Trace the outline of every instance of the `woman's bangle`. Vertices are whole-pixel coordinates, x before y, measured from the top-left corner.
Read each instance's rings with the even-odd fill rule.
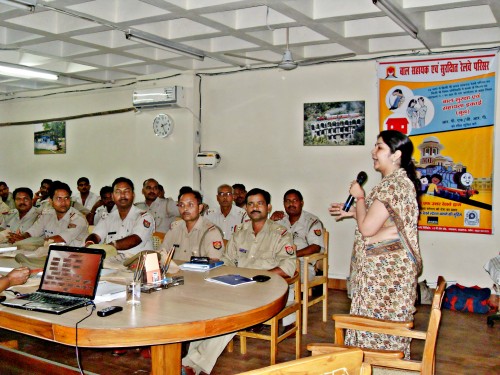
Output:
[[[356,201],[360,200],[364,200],[366,198],[363,196],[359,197],[358,198],[357,196]]]

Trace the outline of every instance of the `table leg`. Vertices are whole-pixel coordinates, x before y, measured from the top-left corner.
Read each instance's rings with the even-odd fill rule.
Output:
[[[152,374],[153,375],[179,375],[181,372],[181,343],[170,343],[172,344],[157,345],[151,346]]]

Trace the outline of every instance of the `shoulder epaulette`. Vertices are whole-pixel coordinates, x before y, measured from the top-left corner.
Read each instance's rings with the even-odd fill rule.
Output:
[[[170,224],[171,229],[177,226],[184,221],[182,220],[174,220],[171,224],[171,226]]]

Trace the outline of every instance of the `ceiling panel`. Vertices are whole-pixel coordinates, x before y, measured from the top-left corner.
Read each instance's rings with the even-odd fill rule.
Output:
[[[185,71],[210,71],[216,69],[234,70],[242,68],[275,67],[285,52],[287,41],[294,60],[321,58],[334,61],[336,55],[350,53],[357,58],[368,58],[385,54],[406,53],[415,50],[425,53],[451,50],[500,46],[500,0],[386,0],[418,28],[417,39],[413,38],[369,0],[114,0],[37,0],[33,12],[0,3],[0,62],[30,66],[52,71],[61,76],[56,82],[50,82],[0,77],[0,95],[51,88],[64,88],[92,82],[107,84],[121,80],[134,80],[146,75],[168,75]],[[144,42],[127,40],[124,35],[130,31],[138,31],[198,50],[206,56],[203,62]],[[16,0],[32,4],[34,0]]]

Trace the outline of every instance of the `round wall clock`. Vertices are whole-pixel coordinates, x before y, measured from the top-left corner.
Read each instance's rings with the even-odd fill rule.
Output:
[[[173,124],[174,126],[173,120],[169,115],[165,114],[159,114],[154,118],[153,123],[153,130],[156,136],[161,137],[167,137],[172,133],[173,129]]]

